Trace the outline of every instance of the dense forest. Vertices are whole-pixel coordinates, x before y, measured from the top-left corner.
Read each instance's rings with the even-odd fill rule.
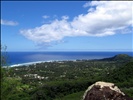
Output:
[[[115,83],[122,91],[131,97],[133,97],[133,57],[124,54],[120,54],[110,58],[106,58],[97,60],[87,60],[65,61],[57,61],[40,63],[29,65],[14,67],[1,67],[1,100],[54,100],[81,100],[82,97],[84,92],[87,88],[89,86],[94,83],[98,81],[102,81],[111,82]]]

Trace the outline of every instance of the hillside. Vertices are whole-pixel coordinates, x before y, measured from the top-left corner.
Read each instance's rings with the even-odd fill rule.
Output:
[[[99,60],[87,60],[67,61],[60,61],[50,62],[38,63],[33,65],[25,66],[14,67],[7,69],[9,68],[2,68],[2,97],[6,100],[16,100],[20,99],[29,100],[51,100],[66,97],[74,96],[75,93],[80,93],[80,97],[83,95],[79,92],[86,90],[88,86],[98,81],[102,81],[113,82],[125,92],[132,97],[133,97],[133,88],[132,90],[133,82],[133,62],[128,62],[132,60],[132,57],[125,55],[121,54],[123,55],[117,55],[113,57]],[[9,91],[10,88],[10,93]],[[72,94],[74,95],[69,95]]]
[[[118,54],[120,55],[116,55],[113,57],[108,58],[100,59],[100,61],[114,61],[125,62],[129,62],[133,61],[133,57],[130,56],[126,54]]]
[[[125,81],[126,82],[132,83],[132,84],[127,84],[129,85],[125,87],[133,86],[133,68],[133,62],[128,62],[130,63],[124,64],[126,65],[119,68],[117,68],[111,72],[110,73],[108,76],[109,80],[113,81],[114,82],[118,82],[116,81],[123,82]]]

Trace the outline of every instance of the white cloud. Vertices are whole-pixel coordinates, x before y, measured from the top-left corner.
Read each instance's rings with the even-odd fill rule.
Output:
[[[50,17],[51,16],[45,15],[41,17],[45,18],[43,19],[46,19]]]
[[[3,20],[1,18],[1,25],[5,25],[14,26],[18,25],[18,22],[13,21]]]
[[[84,4],[83,7],[85,8],[90,6],[90,2],[88,2]]]
[[[69,16],[62,16],[62,19],[66,19],[65,20],[69,19]]]
[[[56,42],[60,41],[65,37],[84,36],[96,36],[98,37],[112,35],[117,34],[117,32],[122,33],[125,31],[123,30],[127,30],[129,31],[131,29],[133,21],[132,16],[133,11],[133,6],[131,1],[103,1],[97,2],[99,1],[95,1],[87,3],[85,7],[89,6],[88,11],[86,14],[81,14],[77,16],[76,15],[72,21],[68,21],[69,16],[62,16],[62,19],[60,20],[56,19],[50,23],[48,24],[44,24],[41,26],[37,27],[33,29],[29,29],[23,30],[20,31],[22,35],[23,35],[27,38],[39,44],[44,43],[48,44],[52,42]],[[129,26],[130,28],[130,29],[128,28]]]

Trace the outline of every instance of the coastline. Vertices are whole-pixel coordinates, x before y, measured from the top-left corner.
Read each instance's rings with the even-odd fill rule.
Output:
[[[55,62],[51,60],[49,61],[37,61],[33,62],[21,63],[17,64],[9,65],[9,67],[13,67],[26,66],[31,65],[39,63],[51,62]]]
[[[8,54],[10,63],[8,63],[8,65],[3,66],[6,67],[13,67],[22,66],[26,66],[39,63],[51,62],[55,62],[70,61],[83,60],[87,60],[100,59],[112,57],[119,54],[126,54],[133,57],[133,52],[9,52]]]
[[[38,63],[53,62],[58,62],[59,63],[65,61],[78,61],[76,60],[50,60],[48,61],[37,61],[33,62],[21,63],[17,64],[9,65],[9,67],[13,67],[26,66],[33,65],[34,63],[34,65]],[[83,60],[82,58],[81,60]],[[7,67],[6,65],[5,67]],[[86,60],[87,60],[87,59],[86,58]],[[89,59],[88,58],[88,60],[89,60]]]

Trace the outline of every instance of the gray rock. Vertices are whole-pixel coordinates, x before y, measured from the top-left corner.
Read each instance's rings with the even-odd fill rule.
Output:
[[[102,82],[98,81],[100,82],[97,82],[94,84],[88,87],[88,88],[85,92],[83,96],[83,100],[133,100],[132,98],[130,98],[126,95],[116,86],[112,83]]]

